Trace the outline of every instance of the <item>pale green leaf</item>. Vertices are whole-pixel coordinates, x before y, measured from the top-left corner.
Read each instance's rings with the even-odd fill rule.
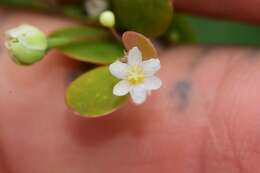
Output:
[[[123,49],[122,45],[114,41],[104,41],[100,40],[102,41],[86,41],[78,42],[61,47],[60,48],[61,51],[66,55],[73,59],[85,62],[88,62],[96,64],[108,64],[112,63],[118,59],[123,57]]]
[[[110,74],[108,67],[100,67],[86,73],[73,82],[68,89],[66,95],[66,101],[68,105],[73,111],[77,112],[81,115],[87,117],[98,117],[106,115],[118,109],[121,105],[127,101],[128,96],[120,97],[114,96],[112,91],[114,86],[118,81],[118,80]]]
[[[111,37],[111,35],[109,31],[102,28],[97,27],[83,26],[73,26],[71,27],[59,29],[49,34],[48,39],[49,47],[52,48],[59,47],[68,44],[84,40],[90,41],[91,40],[101,40],[106,39]]]

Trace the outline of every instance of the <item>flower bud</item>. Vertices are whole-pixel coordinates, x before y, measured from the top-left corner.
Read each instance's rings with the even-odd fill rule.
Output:
[[[102,13],[101,14],[99,19],[101,24],[106,27],[111,28],[113,28],[115,24],[115,16],[113,12],[111,11],[106,11]]]
[[[45,56],[47,48],[47,38],[44,33],[35,27],[28,25],[22,25],[10,30],[6,32],[7,39],[6,44],[6,46],[10,53],[15,63],[22,65],[30,65],[35,63],[42,59]]]

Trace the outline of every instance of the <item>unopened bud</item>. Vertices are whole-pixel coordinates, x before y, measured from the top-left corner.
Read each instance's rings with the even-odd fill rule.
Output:
[[[111,11],[106,11],[102,13],[101,14],[99,20],[102,25],[109,28],[113,28],[115,24],[115,16],[113,12]]]
[[[35,27],[34,26],[26,25],[22,25],[10,30],[6,32],[7,39],[6,44],[6,46],[10,53],[15,63],[22,65],[30,65],[35,63],[39,61],[45,56],[47,48],[47,38],[45,34]]]

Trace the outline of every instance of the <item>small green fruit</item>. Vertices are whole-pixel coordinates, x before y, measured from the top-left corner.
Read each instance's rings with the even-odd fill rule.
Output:
[[[6,44],[6,46],[12,56],[12,58],[14,62],[20,65],[31,65],[39,61],[45,56],[47,49],[48,45],[47,44],[47,38],[45,34],[35,27],[34,26],[26,25],[25,24],[17,27],[6,32],[7,39]]]

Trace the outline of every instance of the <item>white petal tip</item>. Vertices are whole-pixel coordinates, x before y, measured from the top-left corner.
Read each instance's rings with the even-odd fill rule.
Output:
[[[145,101],[140,102],[136,101],[133,100],[133,103],[138,106],[144,104]]]
[[[124,93],[125,91],[114,87],[113,91],[113,95],[118,96],[123,96],[127,94]]]
[[[144,82],[144,86],[145,86],[147,90],[158,90],[162,85],[162,81],[157,77],[154,76],[146,78]]]
[[[117,61],[109,65],[109,70],[112,75],[120,79],[125,79],[127,75],[127,67],[128,65],[119,61]]]
[[[135,46],[135,48],[134,46],[131,50],[130,48],[130,51],[139,51],[140,52],[139,48]]]
[[[127,81],[123,80],[119,82],[114,86],[113,91],[113,95],[118,96],[123,96],[128,94],[131,89],[131,85],[129,85],[129,83]]]
[[[142,65],[144,72],[146,76],[152,76],[157,72],[159,71],[161,67],[160,60],[158,59],[153,58],[145,61],[143,61]]]
[[[143,98],[131,97],[132,98],[132,102],[136,105],[140,105],[142,104],[146,101],[146,97],[145,99]]]
[[[134,104],[138,105],[142,104],[146,101],[147,95],[147,90],[142,86],[136,86],[130,91],[130,95]]]
[[[138,47],[133,47],[130,51],[129,49],[128,58],[128,64],[132,65],[136,65],[141,63],[142,61],[142,54]]]

